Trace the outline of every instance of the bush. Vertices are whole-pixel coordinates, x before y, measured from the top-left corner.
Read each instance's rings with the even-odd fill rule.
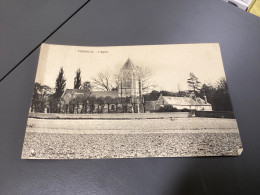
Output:
[[[184,108],[185,109],[181,109],[180,112],[190,112],[190,109]]]
[[[165,105],[164,107],[160,107],[158,111],[159,112],[178,112],[178,109],[174,107],[171,105]]]

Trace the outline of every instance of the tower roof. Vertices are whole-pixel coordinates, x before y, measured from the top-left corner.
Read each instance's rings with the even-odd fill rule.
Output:
[[[128,59],[125,63],[121,69],[122,70],[136,70],[136,69],[131,60],[128,58]]]

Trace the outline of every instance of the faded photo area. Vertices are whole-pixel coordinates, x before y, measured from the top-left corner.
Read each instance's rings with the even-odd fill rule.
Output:
[[[218,156],[239,156],[243,150],[236,120],[234,115],[225,75],[219,44],[215,43],[206,44],[152,45],[132,46],[94,47],[69,46],[42,44],[28,118],[22,154],[22,159],[84,159],[117,158],[175,157]]]

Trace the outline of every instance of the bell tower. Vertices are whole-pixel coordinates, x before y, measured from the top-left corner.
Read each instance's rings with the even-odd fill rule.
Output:
[[[140,83],[138,73],[135,67],[130,59],[128,59],[120,70],[119,75],[118,97],[139,97],[140,95]]]

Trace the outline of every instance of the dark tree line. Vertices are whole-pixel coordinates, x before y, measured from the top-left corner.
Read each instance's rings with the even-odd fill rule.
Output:
[[[230,96],[228,89],[227,83],[225,78],[221,78],[218,82],[216,86],[216,87],[209,85],[203,84],[200,91],[200,96],[202,99],[205,95],[207,98],[208,102],[212,104],[212,109],[215,111],[233,111],[233,109]]]

